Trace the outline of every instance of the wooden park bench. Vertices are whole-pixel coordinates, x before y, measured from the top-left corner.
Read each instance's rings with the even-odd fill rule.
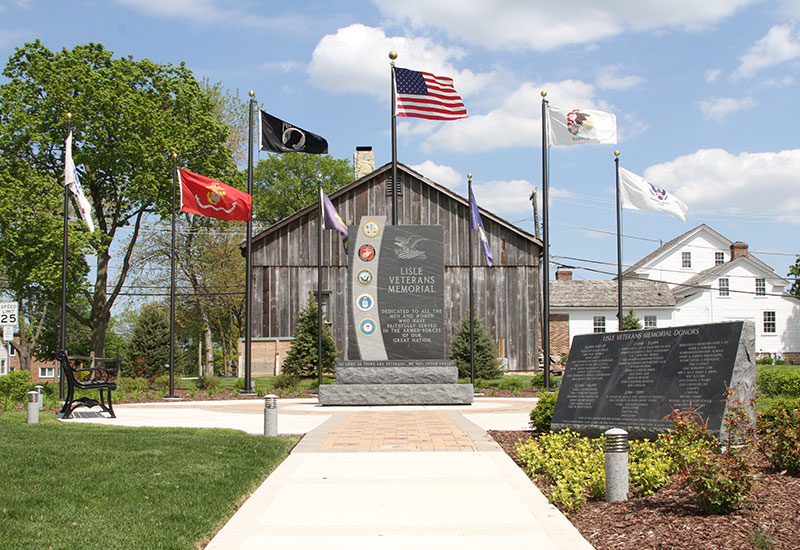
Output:
[[[63,350],[57,352],[57,359],[60,363],[63,372],[68,385],[66,400],[58,416],[62,418],[70,418],[75,408],[80,406],[93,407],[98,405],[114,419],[115,415],[112,406],[111,393],[117,386],[112,377],[116,372],[112,373],[110,369],[96,365],[94,358],[74,357],[72,359],[87,359],[92,360],[90,368],[75,368],[70,362],[69,356]],[[75,398],[75,389],[90,390],[98,390],[100,400],[85,397]]]

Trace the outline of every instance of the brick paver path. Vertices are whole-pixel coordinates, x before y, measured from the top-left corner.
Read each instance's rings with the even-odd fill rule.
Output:
[[[472,440],[464,430],[456,424],[450,416],[442,411],[358,411],[352,413],[328,433],[318,450],[325,452],[436,451],[473,451],[477,450]]]

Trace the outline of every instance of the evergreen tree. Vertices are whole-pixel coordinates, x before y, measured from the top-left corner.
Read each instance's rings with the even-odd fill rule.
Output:
[[[307,305],[300,313],[290,349],[282,366],[283,372],[287,374],[301,376],[313,376],[317,375],[318,343],[318,325],[317,302],[313,293],[309,293]],[[331,374],[335,372],[337,350],[330,326],[323,322],[322,351],[322,369],[324,373]]]
[[[169,363],[169,314],[162,303],[151,303],[143,306],[135,322],[128,348],[130,363],[123,369],[126,376],[136,376],[153,377],[165,372],[165,365]]]
[[[634,330],[638,330],[642,329],[641,320],[636,316],[633,308],[630,308],[627,313],[623,315],[622,322],[622,331]]]
[[[474,351],[475,373],[476,378],[487,380],[493,379],[502,375],[501,363],[498,358],[498,350],[494,340],[486,328],[482,319],[476,317],[474,323]],[[450,360],[457,360],[459,375],[462,379],[471,377],[470,360],[470,324],[469,317],[465,317],[461,322],[459,330],[451,344],[450,353]]]

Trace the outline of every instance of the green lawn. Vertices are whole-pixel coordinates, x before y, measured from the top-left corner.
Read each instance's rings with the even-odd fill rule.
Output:
[[[245,499],[287,455],[298,437],[266,438],[232,430],[133,428],[58,423],[52,414],[42,414],[40,425],[26,425],[26,413],[2,413],[0,422],[0,549],[70,549],[75,548],[124,549],[133,548],[194,550],[198,541],[209,540],[225,523]]]

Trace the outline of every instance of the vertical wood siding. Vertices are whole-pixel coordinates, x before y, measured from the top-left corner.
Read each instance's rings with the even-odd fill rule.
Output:
[[[533,368],[538,355],[540,322],[539,279],[539,244],[484,215],[483,221],[495,262],[494,268],[486,268],[483,250],[478,238],[473,238],[474,276],[474,291],[476,311],[496,339],[505,339],[510,370],[527,370]],[[310,208],[258,235],[253,241],[254,337],[285,337],[293,335],[299,310],[305,306],[309,292],[317,290],[317,260],[318,214],[316,208]],[[448,349],[462,319],[467,316],[469,297],[468,241],[469,207],[406,170],[398,169],[403,189],[398,199],[398,220],[400,224],[443,225],[445,238],[445,294],[446,344]],[[330,320],[341,359],[347,347],[347,257],[339,232],[323,231],[323,291],[330,291]],[[364,215],[385,215],[391,220],[391,196],[386,194],[386,185],[391,176],[390,170],[383,169],[374,173],[331,200],[346,224],[355,226]]]

